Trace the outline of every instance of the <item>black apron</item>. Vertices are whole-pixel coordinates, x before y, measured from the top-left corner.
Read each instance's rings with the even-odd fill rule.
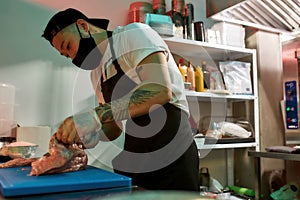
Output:
[[[147,114],[142,116],[127,120],[125,130],[126,130],[125,137],[124,150],[112,160],[113,167],[115,172],[132,178],[132,184],[148,189],[167,190],[182,190],[199,191],[199,180],[198,176],[199,164],[198,150],[192,136],[191,128],[188,119],[188,115],[180,109],[169,103],[151,112],[151,117]],[[113,77],[111,77],[104,82],[101,75],[101,86],[103,95],[105,102],[120,98],[128,93],[137,86],[122,70],[116,58],[113,48],[112,33],[108,32],[109,41],[112,57],[112,62],[117,72]],[[147,127],[153,119],[160,120],[161,113],[165,113],[166,119],[158,133],[149,136],[148,130],[152,130],[152,128],[146,129],[142,127]],[[151,157],[151,152],[160,151],[162,149],[162,154],[158,153],[158,159]],[[148,167],[152,168],[152,164],[156,170],[142,171]],[[185,142],[184,149],[182,151],[177,148]],[[164,150],[164,146],[171,144],[169,149]],[[137,131],[137,127],[141,127],[143,131]],[[178,145],[171,141],[179,141]],[[167,165],[163,164],[166,160]],[[121,84],[117,83],[121,80]],[[173,154],[171,152],[178,152]]]

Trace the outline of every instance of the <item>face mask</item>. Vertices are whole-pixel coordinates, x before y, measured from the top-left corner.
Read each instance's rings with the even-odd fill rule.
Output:
[[[76,23],[77,28],[81,38],[79,43],[79,47],[77,53],[75,57],[72,61],[73,64],[82,69],[87,70],[92,70],[96,68],[99,64],[102,58],[102,54],[101,53],[97,47],[97,45],[89,32],[90,37],[88,38],[82,38],[78,27]]]

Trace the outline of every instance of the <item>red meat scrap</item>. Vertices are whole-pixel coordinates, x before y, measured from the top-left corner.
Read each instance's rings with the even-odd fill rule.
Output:
[[[70,145],[66,145],[58,142],[54,135],[51,139],[49,145],[49,150],[47,154],[35,161],[31,163],[32,169],[30,173],[31,176],[38,176],[44,174],[48,174],[68,172],[81,170],[86,168],[88,159],[82,145],[74,144]]]

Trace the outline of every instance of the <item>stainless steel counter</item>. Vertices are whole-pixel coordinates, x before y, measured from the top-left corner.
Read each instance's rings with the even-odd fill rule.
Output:
[[[261,192],[261,179],[260,175],[261,169],[261,158],[268,158],[285,160],[296,161],[300,161],[300,154],[287,153],[271,152],[252,151],[248,151],[248,156],[253,157],[254,157],[255,173],[256,174],[255,181],[255,199],[260,199],[259,195]]]
[[[254,151],[250,151],[249,150],[248,155],[252,157],[262,158],[262,157],[266,158],[270,158],[286,160],[300,161],[300,154],[286,153],[270,152],[262,152]]]

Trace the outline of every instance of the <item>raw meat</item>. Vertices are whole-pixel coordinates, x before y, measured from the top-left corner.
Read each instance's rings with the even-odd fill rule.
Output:
[[[5,145],[5,146],[9,147],[14,146],[34,146],[38,145],[33,143],[22,141],[16,141],[18,142],[13,142],[9,144]]]
[[[24,166],[31,166],[32,168],[30,174],[32,176],[38,176],[44,174],[50,174],[68,172],[81,170],[86,168],[88,159],[86,154],[83,148],[83,145],[77,144],[69,145],[65,145],[57,141],[54,134],[49,143],[49,149],[47,154],[40,158],[14,158],[14,159],[1,164],[0,163],[0,168],[6,168]]]
[[[56,140],[55,135],[51,139],[49,145],[49,152],[45,155],[31,164],[32,168],[30,175],[32,176],[36,176],[44,174],[62,173],[64,172],[77,171],[86,168],[87,164],[87,156],[83,149],[82,145],[72,144],[74,145],[65,145],[60,143]]]
[[[23,166],[30,166],[32,162],[36,161],[39,158],[16,158],[11,160],[10,160],[4,163],[0,164],[0,168],[9,168]]]

